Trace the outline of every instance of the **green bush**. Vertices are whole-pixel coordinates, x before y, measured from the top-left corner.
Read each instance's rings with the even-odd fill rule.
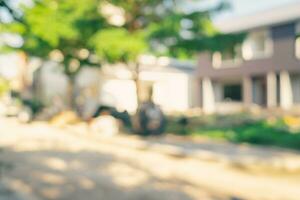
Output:
[[[36,99],[28,99],[30,100],[24,99],[26,100],[22,100],[23,105],[28,106],[31,110],[33,114],[36,114],[42,110],[44,106],[42,102]]]
[[[7,93],[9,89],[9,85],[8,81],[4,80],[6,79],[0,78],[0,97],[6,93],[6,91]]]
[[[184,134],[196,136],[206,137],[216,139],[224,140],[235,143],[247,143],[261,145],[275,146],[296,149],[300,150],[300,133],[291,132],[283,126],[282,122],[281,124],[282,119],[278,118],[274,123],[269,123],[267,119],[258,118],[247,115],[242,114],[240,115],[217,116],[200,117],[192,119],[193,118],[189,119],[189,124],[187,130]],[[174,118],[169,121],[168,128],[167,130],[172,133],[183,135],[181,129]]]

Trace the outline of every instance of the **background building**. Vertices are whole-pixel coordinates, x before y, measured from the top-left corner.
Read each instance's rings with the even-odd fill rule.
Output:
[[[279,107],[287,111],[300,104],[300,25],[299,21],[300,17],[300,3],[294,3],[287,5],[232,20],[230,22],[219,24],[219,29],[226,33],[240,33],[245,32],[247,36],[242,44],[237,45],[230,51],[210,53],[202,53],[199,58],[198,69],[199,84],[201,85],[201,106],[206,113],[241,110],[250,106],[256,105],[269,108]]]

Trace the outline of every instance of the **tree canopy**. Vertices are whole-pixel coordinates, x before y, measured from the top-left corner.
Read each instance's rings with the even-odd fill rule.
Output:
[[[119,9],[119,13],[123,19],[123,23],[117,25],[109,24],[113,28],[109,30],[102,30],[106,33],[97,35],[98,40],[94,41],[97,47],[98,54],[105,60],[112,62],[129,62],[136,61],[138,55],[146,52],[161,56],[159,55],[169,56],[177,58],[192,58],[197,52],[207,50],[211,51],[220,50],[239,41],[240,36],[219,34],[213,25],[211,19],[211,14],[227,8],[229,6],[225,1],[203,10],[189,11],[182,9],[182,5],[176,0],[112,0],[106,3]],[[116,54],[118,50],[115,49],[122,49],[122,54]],[[224,46],[219,44],[221,39],[224,39]],[[127,47],[130,41],[132,48],[125,48]],[[100,37],[104,38],[104,45]]]
[[[22,7],[22,14],[18,14],[10,7],[6,0],[0,0],[0,6],[7,8],[11,14],[15,16],[16,20],[5,27],[6,31],[16,33],[22,36],[24,43],[19,49],[30,55],[39,57],[43,59],[54,58],[64,66],[64,70],[66,74],[72,77],[84,66],[98,66],[102,63],[110,63],[123,62],[125,63],[136,62],[138,56],[144,53],[152,53],[158,55],[164,55],[179,58],[189,58],[199,51],[210,50],[212,51],[219,50],[239,41],[241,38],[233,35],[225,35],[219,34],[212,24],[210,14],[224,8],[226,4],[221,3],[209,8],[190,12],[183,9],[177,0],[112,0],[108,1],[102,0],[34,0],[32,6]]]
[[[0,27],[0,31],[17,34],[23,38],[23,45],[12,47],[24,52],[30,56],[38,57],[44,60],[54,60],[62,66],[65,74],[69,77],[72,85],[76,75],[82,67],[98,67],[106,63],[124,63],[131,67],[137,87],[138,94],[139,71],[138,57],[143,54],[153,54],[159,56],[169,56],[181,59],[190,59],[200,51],[221,51],[239,42],[242,38],[237,35],[227,35],[219,34],[212,23],[210,14],[226,8],[226,4],[222,2],[214,6],[200,10],[186,10],[182,8],[182,1],[178,0],[58,0],[33,0],[32,5],[19,7],[17,12],[8,4],[9,0],[0,0],[0,7],[6,8],[13,17],[12,22],[4,24]]]
[[[136,60],[139,55],[147,50],[147,44],[144,38],[143,33],[135,32],[136,33],[131,33],[124,28],[109,28],[111,29],[106,29],[96,34],[90,42],[95,46],[95,49],[99,57],[99,59],[105,62],[112,63],[121,62],[129,64],[129,62]]]
[[[53,57],[64,66],[65,73],[71,77],[77,73],[83,65],[99,65],[93,57],[94,48],[89,42],[90,40],[97,31],[104,26],[104,20],[98,12],[98,8],[99,0],[63,0],[59,1],[55,0],[46,0],[38,1],[36,0],[33,7],[23,7],[23,13],[19,20],[7,25],[6,30],[21,35],[24,41],[24,43],[19,49],[32,56],[39,57],[43,59],[49,59]]]

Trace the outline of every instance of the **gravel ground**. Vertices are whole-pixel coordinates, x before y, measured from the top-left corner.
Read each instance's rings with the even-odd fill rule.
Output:
[[[45,199],[70,200],[163,200],[205,200],[222,199],[226,200],[241,199],[272,199],[288,200],[299,199],[300,193],[300,174],[287,175],[283,174],[269,175],[251,173],[231,167],[225,163],[206,161],[188,157],[180,157],[172,156],[149,149],[131,148],[111,142],[115,138],[105,139],[95,139],[89,136],[83,137],[55,128],[43,123],[36,123],[29,125],[19,124],[11,119],[0,119],[0,147],[4,148],[0,156],[0,160],[12,164],[12,169],[4,173],[4,177],[9,188],[19,193],[26,194],[28,200],[41,200]],[[0,200],[10,200],[8,196],[2,197],[0,192]]]

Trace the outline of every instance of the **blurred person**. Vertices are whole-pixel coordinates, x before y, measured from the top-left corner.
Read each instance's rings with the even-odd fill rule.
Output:
[[[138,109],[136,118],[135,128],[138,134],[140,134],[144,136],[155,135],[159,135],[163,133],[165,129],[166,121],[164,114],[160,107],[153,102],[152,97],[152,91],[150,91],[148,100],[147,100],[141,104],[141,105]]]

